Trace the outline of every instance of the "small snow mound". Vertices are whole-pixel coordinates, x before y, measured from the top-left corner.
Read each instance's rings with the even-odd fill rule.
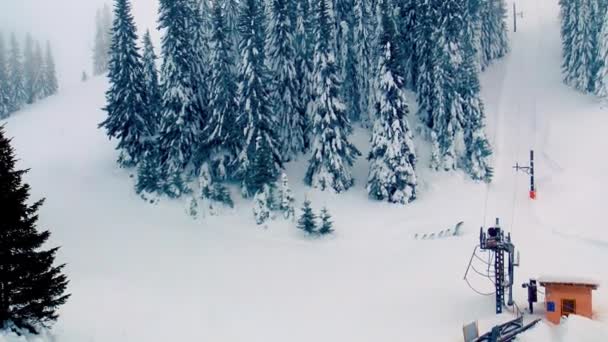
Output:
[[[608,341],[608,325],[580,316],[572,315],[563,321],[561,325],[557,326],[551,324],[543,321],[535,328],[521,335],[517,342],[593,342]]]

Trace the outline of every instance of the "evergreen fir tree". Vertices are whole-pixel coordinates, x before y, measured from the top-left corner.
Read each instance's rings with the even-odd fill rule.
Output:
[[[322,0],[318,6],[316,33],[316,42],[314,58],[314,86],[316,90],[311,110],[312,116],[312,153],[305,179],[307,184],[323,190],[330,188],[339,193],[345,191],[354,184],[350,169],[355,159],[361,153],[347,140],[352,130],[340,92],[339,70],[335,58],[335,51],[333,43],[333,26],[331,22],[331,16],[327,2],[332,0]]]
[[[359,99],[358,108],[361,113],[358,119],[364,123],[370,120],[370,114],[373,108],[373,83],[371,79],[373,75],[375,56],[373,49],[373,33],[370,28],[371,15],[368,2],[364,0],[354,0],[354,18],[353,39],[356,58],[357,60],[356,80],[359,91]]]
[[[38,218],[37,213],[44,200],[29,204],[29,185],[23,183],[22,178],[26,171],[22,170],[15,170],[16,159],[9,141],[4,135],[4,131],[0,127],[0,204],[3,213],[0,222],[0,329],[9,327],[10,322],[20,329],[25,329],[35,333],[54,322],[58,318],[57,309],[66,302],[69,297],[65,292],[68,281],[63,272],[64,265],[54,265],[58,248],[43,250],[43,246],[50,236],[49,231],[38,231],[36,226]]]
[[[240,28],[241,41],[240,46],[241,55],[240,78],[240,112],[237,118],[237,128],[243,132],[241,148],[237,160],[237,171],[236,176],[242,180],[243,194],[249,196],[258,192],[264,184],[274,183],[282,165],[280,155],[278,151],[278,141],[276,133],[277,124],[270,105],[269,82],[270,84],[269,73],[265,60],[265,42],[264,15],[260,0],[244,0],[241,7]]]
[[[35,65],[34,46],[34,41],[31,35],[28,33],[26,36],[24,52],[24,81],[26,96],[26,103],[30,104],[34,103],[36,99],[35,88],[35,82],[37,70],[37,66]]]
[[[331,220],[332,217],[326,207],[324,207],[321,211],[320,216],[321,224],[320,228],[318,232],[319,234],[324,235],[330,234],[334,232],[333,226],[333,222]]]
[[[15,34],[12,34],[11,39],[11,47],[9,53],[8,67],[9,71],[10,96],[11,101],[10,106],[10,113],[19,110],[26,103],[27,97],[24,80],[24,73],[21,52]]]
[[[231,53],[231,58],[234,63],[234,68],[233,72],[237,74],[240,63],[240,55],[239,50],[240,40],[239,21],[240,11],[239,0],[224,0],[223,3],[224,4],[223,11],[225,18],[225,24],[226,30],[225,34],[227,38]],[[215,3],[219,5],[219,2]]]
[[[102,19],[102,11],[97,9],[96,18],[96,27],[94,44],[93,51],[93,75],[100,75],[106,71],[107,71],[106,56],[105,57],[106,47],[106,35],[104,31],[104,25]]]
[[[164,60],[161,71],[161,88],[163,107],[161,114],[159,135],[160,157],[162,172],[165,178],[164,192],[169,196],[176,197],[187,191],[184,173],[190,170],[194,171],[193,158],[198,151],[203,120],[203,109],[198,95],[196,86],[198,66],[190,59],[198,54],[192,38],[192,28],[190,24],[196,17],[188,0],[161,0],[160,5],[160,28],[165,31],[162,41],[162,53]]]
[[[48,96],[45,91],[46,91],[46,85],[47,83],[45,69],[44,60],[42,56],[42,50],[39,42],[35,42],[35,46],[33,59],[34,61],[34,79],[32,93],[32,102],[42,99]]]
[[[595,86],[596,84],[596,94],[601,97],[608,98],[608,11],[605,11],[603,18],[602,29],[601,27],[599,38],[599,47],[598,51],[599,65],[600,63],[599,69],[596,75]],[[0,71],[0,83],[2,77]]]
[[[10,89],[8,69],[7,60],[7,53],[4,40],[4,36],[0,31],[0,119],[7,117],[10,112],[11,106]]]
[[[116,0],[111,53],[110,54],[110,68],[109,73],[110,87],[106,94],[107,105],[104,109],[109,115],[98,127],[105,128],[109,137],[118,139],[117,151],[120,150],[119,165],[127,167],[134,166],[140,161],[143,154],[147,149],[153,134],[154,116],[150,111],[143,75],[143,69],[140,54],[136,45],[137,39],[136,29],[131,12],[130,0]]]
[[[295,206],[294,208],[295,199],[293,195],[291,188],[290,190],[288,179],[286,174],[282,172],[281,179],[281,184],[279,190],[279,208],[283,213],[285,219],[295,219]]]
[[[316,223],[317,218],[313,211],[311,207],[311,203],[309,200],[305,200],[302,209],[301,208],[302,213],[298,219],[297,228],[302,230],[308,234],[312,235],[317,233],[317,221]]]
[[[398,0],[398,16],[396,20],[397,21],[398,49],[400,51],[401,69],[401,73],[403,76],[405,86],[410,89],[415,89],[417,74],[417,68],[416,51],[417,49],[415,36],[416,18],[417,11],[416,0]]]
[[[157,58],[151,38],[149,30],[147,30],[143,38],[143,53],[142,58],[143,76],[145,91],[147,95],[150,115],[156,116],[154,122],[151,122],[153,132],[156,133],[158,129],[158,122],[157,113],[159,113],[162,105],[160,88],[158,78],[158,72],[156,62]]]
[[[207,105],[209,101],[209,93],[210,91],[208,81],[211,73],[210,66],[210,48],[209,44],[211,33],[209,6],[207,0],[188,0],[190,8],[188,14],[191,17],[188,25],[194,53],[190,57],[190,62],[193,72],[193,83],[196,99],[201,112],[199,113],[201,124],[201,129],[204,128],[208,119],[207,112]],[[207,152],[203,143],[204,138],[199,137],[200,142],[194,158],[195,164],[200,165],[200,162],[207,158]]]
[[[382,29],[379,41],[380,57],[379,61],[378,90],[378,100],[376,117],[373,129],[371,150],[369,154],[370,168],[367,189],[370,197],[379,200],[386,200],[393,203],[407,204],[416,198],[417,181],[415,172],[416,156],[412,136],[407,119],[409,112],[406,98],[404,81],[400,73],[400,69],[398,37],[391,14],[390,7],[386,0],[381,2],[381,21]]]
[[[236,117],[238,109],[238,91],[234,72],[235,68],[231,43],[231,36],[227,33],[228,29],[225,22],[220,2],[215,2],[213,9],[213,33],[211,42],[213,46],[211,60],[210,95],[209,109],[211,115],[203,133],[211,154],[211,159],[215,159],[221,156],[227,156],[229,164],[236,159],[238,152],[240,133],[235,127]]]
[[[507,6],[505,0],[485,0],[482,7],[481,40],[481,59],[482,63],[481,67],[484,69],[494,60],[505,56],[509,50],[509,46],[506,21],[507,17]]]
[[[484,107],[480,96],[479,67],[478,52],[475,33],[477,29],[478,16],[480,12],[480,6],[481,2],[478,0],[469,0],[464,22],[468,25],[463,38],[463,62],[459,72],[460,84],[459,94],[462,98],[462,114],[461,125],[463,128],[465,146],[464,167],[468,174],[475,180],[491,181],[492,174],[489,159],[492,153],[491,148],[484,131],[485,127],[485,120]]]
[[[234,204],[231,198],[230,193],[227,188],[220,183],[216,181],[210,171],[209,165],[205,162],[200,168],[199,177],[199,181],[200,197],[209,204],[207,205],[211,211],[215,211],[215,202],[232,208]]]
[[[271,206],[270,204],[271,192],[270,188],[268,184],[264,184],[262,188],[256,192],[253,200],[254,204],[253,212],[257,224],[260,225],[264,224],[271,216]]]
[[[44,79],[46,80],[44,93],[48,96],[56,94],[58,90],[58,80],[57,80],[55,64],[51,48],[50,41],[47,41],[46,49],[45,53],[44,70],[45,75]]]
[[[298,113],[300,120],[303,142],[303,149],[301,152],[307,151],[309,147],[309,140],[310,126],[308,114],[308,107],[312,100],[312,89],[311,85],[312,77],[312,64],[311,66],[313,44],[312,39],[312,13],[310,4],[308,0],[296,0],[296,19],[294,41],[296,54],[295,55],[295,61],[296,77],[299,87],[296,94],[297,98],[296,103]]]
[[[295,4],[288,0],[272,0],[270,12],[268,46],[268,58],[274,81],[273,100],[273,110],[278,119],[278,136],[279,150],[283,161],[293,160],[304,148],[303,118],[299,109],[298,99],[300,86],[296,71],[295,60],[296,53],[295,46]]]

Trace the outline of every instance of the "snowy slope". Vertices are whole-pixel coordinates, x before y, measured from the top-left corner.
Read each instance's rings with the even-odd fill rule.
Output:
[[[601,260],[608,260],[608,232],[602,221],[603,197],[608,187],[604,177],[608,164],[599,150],[605,142],[600,130],[608,121],[596,99],[577,94],[561,84],[558,9],[556,0],[518,1],[524,15],[512,40],[512,53],[483,75],[489,135],[495,146],[496,181],[488,186],[471,182],[461,173],[433,173],[421,162],[418,170],[422,182],[419,199],[407,208],[369,201],[364,188],[368,164],[362,157],[355,166],[356,187],[342,195],[325,194],[302,186],[305,160],[288,165],[287,171],[299,205],[307,195],[317,210],[326,204],[336,220],[336,236],[321,240],[304,238],[291,223],[279,219],[264,229],[254,225],[250,202],[238,199],[236,211],[194,221],[185,214],[184,203],[169,200],[150,206],[134,194],[129,173],[116,167],[114,146],[96,126],[103,118],[105,80],[95,79],[24,110],[5,122],[23,166],[32,169],[25,179],[32,184],[33,198],[48,197],[41,211],[41,225],[53,231],[52,243],[64,246],[58,258],[66,263],[72,296],[55,328],[56,339],[63,342],[109,341],[460,341],[462,324],[477,319],[494,320],[493,298],[475,294],[461,278],[477,238],[479,226],[491,223],[498,215],[521,251],[521,266],[516,272],[517,284],[543,273],[597,278],[603,284],[608,284],[608,273]],[[576,333],[563,333],[585,326],[586,321],[574,319],[562,330],[543,324],[524,341],[578,341]],[[529,148],[537,150],[538,202],[527,200],[528,178],[510,169],[516,160],[525,164]],[[596,331],[589,341],[601,341],[608,330],[608,292],[602,287],[595,293]],[[413,235],[437,232],[465,220],[463,236],[431,240],[416,240]],[[491,291],[492,284],[474,278],[472,284],[481,292]],[[358,147],[365,152],[368,138],[362,130],[356,136]],[[525,292],[516,286],[516,299],[520,307],[525,307]],[[426,155],[424,146],[418,144],[422,156]]]

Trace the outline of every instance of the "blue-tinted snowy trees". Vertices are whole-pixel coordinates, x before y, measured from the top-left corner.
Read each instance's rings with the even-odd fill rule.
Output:
[[[10,88],[9,92],[10,96],[10,102],[9,111],[12,112],[20,110],[27,100],[27,95],[25,87],[23,62],[19,45],[15,34],[11,34],[11,39],[8,62],[8,76]]]
[[[108,114],[107,118],[98,126],[104,128],[110,138],[116,138],[118,142],[117,149],[121,152],[118,161],[121,166],[129,167],[137,164],[147,148],[148,143],[153,133],[154,116],[150,111],[143,75],[143,71],[140,54],[138,50],[136,29],[131,12],[131,5],[129,0],[116,0],[114,21],[112,31],[112,42],[111,46],[109,70],[110,87],[106,93],[106,105],[105,110]]]
[[[334,27],[331,21],[331,16],[329,0],[322,0],[318,5],[316,16],[316,43],[314,53],[314,98],[311,108],[312,119],[311,146],[312,153],[305,179],[306,184],[322,190],[329,189],[339,193],[345,191],[352,186],[354,182],[351,172],[351,167],[355,159],[360,153],[349,140],[352,130],[340,89],[341,83],[339,76],[340,72],[336,63],[334,41]]]
[[[205,117],[197,89],[198,73],[199,69],[198,60],[199,53],[192,35],[193,30],[192,23],[197,17],[189,0],[161,0],[159,10],[160,14],[159,27],[165,31],[162,40],[162,54],[164,59],[161,69],[161,83],[162,105],[159,133],[159,142],[160,148],[159,155],[164,183],[163,192],[172,197],[177,197],[188,191],[187,182],[188,175],[195,173],[194,158],[200,151],[201,143],[200,134]]]
[[[301,230],[310,235],[317,233],[317,221],[316,223],[317,218],[312,209],[310,200],[305,200],[301,209],[302,212],[298,220],[297,224],[297,228]]]
[[[47,41],[45,52],[44,63],[44,71],[45,75],[44,77],[46,81],[44,93],[47,96],[53,95],[57,93],[59,87],[56,72],[56,68],[51,46],[50,41]]]
[[[270,102],[270,75],[265,58],[265,18],[261,0],[244,0],[241,6],[239,26],[241,40],[240,43],[241,61],[239,73],[240,105],[236,126],[241,132],[240,143],[240,149],[236,162],[237,167],[236,175],[242,182],[242,191],[245,196],[251,196],[262,189],[264,184],[272,184],[276,179],[282,166],[281,158],[278,149],[278,141],[276,131],[277,123]]]
[[[0,119],[7,117],[10,111],[11,105],[9,77],[8,70],[7,59],[7,53],[3,34],[0,31]]]
[[[389,5],[385,0],[381,4],[381,27],[378,47],[380,51],[379,56],[377,102],[369,156],[370,166],[367,188],[370,197],[377,200],[385,200],[392,203],[407,204],[416,198],[417,181],[415,171],[416,158],[414,146],[407,118],[409,111],[405,94],[404,80],[400,73],[401,69],[398,50],[398,37]]]
[[[481,8],[481,66],[484,70],[494,60],[505,56],[509,50],[509,45],[507,33],[507,26],[506,22],[507,16],[507,6],[505,0],[483,0]]]
[[[236,117],[238,110],[237,87],[232,46],[232,37],[226,24],[225,17],[220,3],[216,2],[213,7],[213,33],[211,39],[212,48],[211,53],[211,66],[209,107],[210,117],[203,131],[203,136],[210,152],[210,159],[227,158],[226,165],[235,160],[238,152],[240,133],[235,127]]]
[[[269,34],[268,41],[268,60],[274,81],[272,93],[273,111],[277,118],[279,151],[283,161],[288,161],[293,159],[304,150],[305,145],[304,138],[304,117],[299,93],[301,89],[299,76],[296,70],[296,57],[298,53],[295,49],[296,17],[296,4],[289,0],[272,0],[270,4],[270,15],[268,29]]]

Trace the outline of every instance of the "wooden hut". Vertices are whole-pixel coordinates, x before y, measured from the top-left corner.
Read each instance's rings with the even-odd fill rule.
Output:
[[[540,286],[545,287],[545,297],[546,319],[555,324],[559,324],[561,317],[573,314],[582,316],[592,318],[592,291],[597,289],[599,285],[597,282],[590,280],[577,279],[571,278],[546,277],[538,279]]]

